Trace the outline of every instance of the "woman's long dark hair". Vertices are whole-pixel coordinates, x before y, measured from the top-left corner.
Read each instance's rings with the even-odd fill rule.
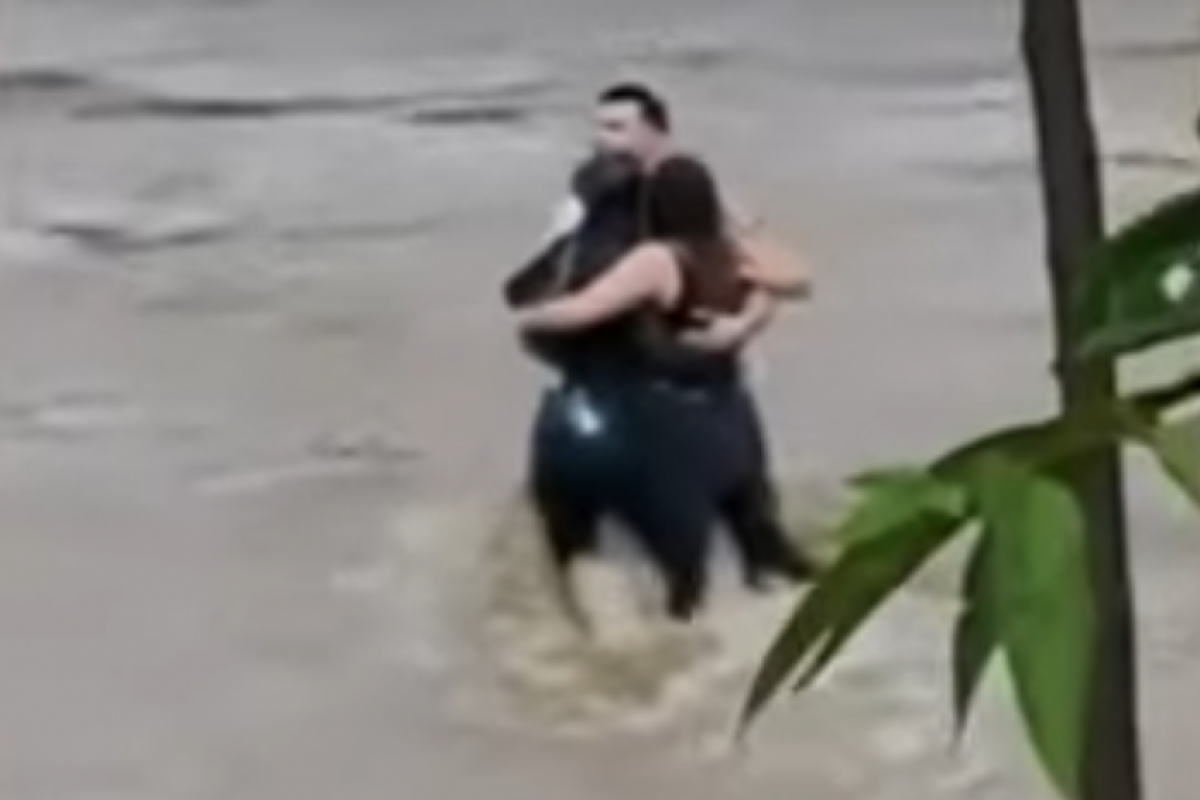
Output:
[[[671,244],[677,254],[689,288],[685,302],[698,307],[727,311],[737,310],[744,299],[746,287],[738,273],[739,257],[738,248],[728,232],[723,205],[713,175],[703,162],[691,156],[674,155],[659,164],[648,181],[645,198],[647,230],[651,238]]]

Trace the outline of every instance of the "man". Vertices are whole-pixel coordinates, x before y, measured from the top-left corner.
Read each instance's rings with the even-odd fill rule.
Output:
[[[761,268],[747,276],[766,291],[755,293],[742,314],[730,317],[713,317],[705,327],[688,336],[688,342],[702,349],[731,350],[746,344],[765,329],[773,315],[777,299],[804,297],[810,292],[809,282],[803,270],[782,248],[766,240],[761,221],[739,206],[727,209],[730,226],[742,245],[760,256],[754,263]],[[639,83],[618,83],[597,95],[592,146],[597,152],[630,154],[637,159],[647,173],[675,150],[670,109],[665,100],[647,86]],[[545,240],[552,243],[576,229],[583,217],[584,209],[579,198],[572,193],[555,208]]]
[[[624,153],[635,157],[646,172],[650,171],[675,149],[670,135],[672,123],[669,109],[665,102],[650,89],[640,84],[622,83],[606,89],[597,96],[594,121],[593,148],[601,153]],[[573,193],[556,207],[547,239],[552,240],[569,233],[577,227],[584,215],[583,202]]]
[[[761,235],[761,225],[743,213],[729,213],[729,222],[742,246],[763,257],[752,259],[758,270],[746,276],[757,287],[739,314],[728,316],[712,315],[685,336],[685,344],[699,352],[734,353],[768,327],[778,299],[804,295],[808,284],[797,265],[787,263],[783,249],[774,247]],[[744,566],[746,581],[753,586],[764,585],[771,577],[804,578],[810,570],[808,563],[783,540],[778,525],[775,493],[769,478],[768,456],[759,415],[747,392],[740,426],[759,454],[760,470],[755,479],[759,500],[740,504],[742,510],[730,512],[728,522]],[[598,153],[633,157],[647,174],[674,152],[669,108],[663,99],[644,85],[624,82],[608,88],[597,96],[593,148]],[[559,204],[546,238],[548,248],[559,246],[578,229],[585,215],[584,203],[574,193]]]

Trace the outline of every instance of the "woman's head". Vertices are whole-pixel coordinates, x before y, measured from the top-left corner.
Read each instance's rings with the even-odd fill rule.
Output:
[[[722,204],[716,184],[711,172],[703,162],[696,158],[684,155],[674,155],[661,162],[653,172],[648,183],[646,197],[646,214],[649,233],[653,238],[672,240],[684,244],[698,244],[722,239],[724,230]]]
[[[690,277],[691,302],[710,309],[729,311],[739,307],[745,295],[745,286],[739,277],[737,248],[726,234],[723,207],[713,175],[704,163],[694,157],[675,155],[664,160],[654,171],[649,179],[645,197],[647,229],[651,238],[675,245],[683,266]]]

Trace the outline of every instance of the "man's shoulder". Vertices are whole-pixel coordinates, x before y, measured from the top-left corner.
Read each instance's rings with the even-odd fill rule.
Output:
[[[541,234],[540,241],[545,245],[567,237],[579,229],[585,215],[585,210],[581,201],[575,195],[567,195],[554,204],[550,211],[546,227]]]
[[[569,194],[560,199],[553,207],[551,213],[550,238],[557,238],[572,232],[578,228],[584,218],[585,210],[582,202],[575,194]]]

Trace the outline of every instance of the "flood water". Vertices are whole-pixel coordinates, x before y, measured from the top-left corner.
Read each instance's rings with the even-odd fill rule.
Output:
[[[443,0],[10,0],[0,30],[0,793],[7,800],[321,800],[528,798],[1021,800],[1048,795],[1016,734],[1000,681],[990,686],[974,736],[955,751],[947,718],[947,579],[936,575],[892,607],[813,694],[778,707],[738,752],[729,725],[756,659],[791,597],[747,598],[725,577],[710,616],[693,631],[650,628],[615,652],[580,641],[552,602],[513,494],[539,375],[514,347],[495,287],[543,227],[582,139],[590,94],[619,76],[651,79],[675,101],[683,139],[715,161],[725,182],[813,262],[818,298],[782,319],[764,342],[755,373],[796,515],[812,521],[831,513],[839,476],[874,462],[919,457],[979,428],[1043,410],[1050,403],[1038,209],[1015,33],[1016,0],[659,0],[491,0],[470,5]],[[1200,12],[1190,0],[1086,1],[1113,217],[1200,176],[1193,122],[1200,95]],[[1190,800],[1200,704],[1200,544],[1195,517],[1139,463],[1133,465],[1147,756],[1154,800]],[[1167,370],[1187,352],[1143,367]]]

